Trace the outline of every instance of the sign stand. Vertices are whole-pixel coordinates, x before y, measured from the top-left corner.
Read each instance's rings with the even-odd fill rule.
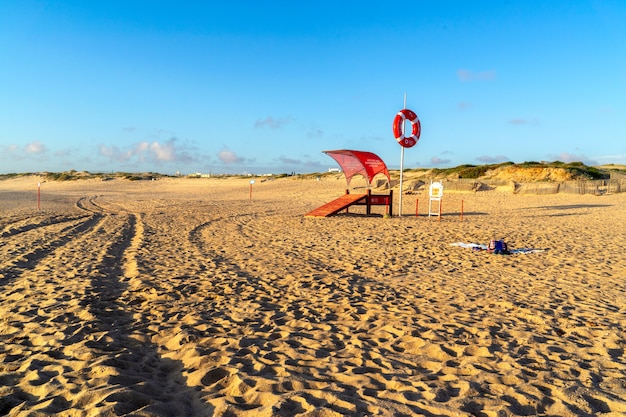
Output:
[[[250,202],[252,199],[252,186],[255,182],[254,180],[250,180],[249,196]]]
[[[441,217],[441,206],[443,195],[443,185],[439,182],[431,183],[429,190],[429,217],[432,215]],[[436,211],[433,211],[433,202],[436,202]]]

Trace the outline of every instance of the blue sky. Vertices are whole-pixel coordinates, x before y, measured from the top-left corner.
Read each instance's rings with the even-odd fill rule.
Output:
[[[7,0],[0,2],[0,173],[79,170],[177,173],[247,173],[322,172],[337,165],[322,150],[353,149],[377,153],[391,169],[399,169],[401,150],[392,133],[392,121],[407,97],[407,107],[417,113],[423,126],[419,144],[404,151],[404,168],[441,167],[509,161],[581,161],[591,165],[626,162],[626,1],[422,1],[393,3],[378,1],[240,1],[236,2],[174,1],[33,1]]]

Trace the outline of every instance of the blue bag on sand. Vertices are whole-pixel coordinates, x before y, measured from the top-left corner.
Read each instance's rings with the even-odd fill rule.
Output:
[[[507,254],[511,253],[508,250],[508,246],[504,240],[500,239],[502,240],[491,240],[487,248],[488,253],[501,254]]]
[[[494,253],[497,254],[508,254],[508,250],[507,245],[503,240],[498,240],[496,241],[495,242],[494,249]]]

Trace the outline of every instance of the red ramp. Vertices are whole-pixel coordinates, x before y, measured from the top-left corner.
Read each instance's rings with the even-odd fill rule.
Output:
[[[306,214],[305,217],[326,217],[331,216],[367,198],[368,194],[344,194],[344,195],[312,211]]]

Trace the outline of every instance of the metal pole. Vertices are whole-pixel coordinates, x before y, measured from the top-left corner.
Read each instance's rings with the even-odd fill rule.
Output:
[[[461,200],[461,209],[460,218],[462,222],[463,219],[464,200]]]
[[[404,150],[404,146],[401,146],[401,152],[400,171],[399,194],[399,201],[398,216],[401,217],[402,215],[402,210],[403,180],[403,172]],[[406,92],[404,95],[404,104],[403,109],[406,109]],[[404,136],[405,128],[406,119],[402,126],[402,132]]]
[[[442,196],[440,196],[439,203],[439,217],[438,221],[440,222],[441,221],[442,213]]]
[[[403,170],[404,150],[404,146],[401,146],[401,154],[400,169],[400,173],[399,194],[399,201],[398,216],[401,217],[402,215],[402,200],[403,174]]]

